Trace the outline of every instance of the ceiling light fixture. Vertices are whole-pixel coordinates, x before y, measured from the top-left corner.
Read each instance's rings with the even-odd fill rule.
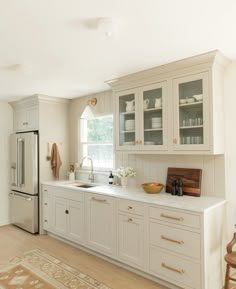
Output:
[[[97,29],[107,38],[108,38],[112,37],[115,31],[116,25],[114,19],[106,17],[102,18],[99,18],[97,22]]]

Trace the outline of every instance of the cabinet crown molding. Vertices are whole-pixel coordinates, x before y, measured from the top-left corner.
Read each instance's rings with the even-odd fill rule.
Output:
[[[148,69],[127,75],[113,79],[105,81],[114,91],[122,89],[122,86],[127,86],[127,83],[133,84],[138,81],[151,78],[158,77],[159,79],[163,78],[176,76],[180,74],[185,70],[189,68],[195,67],[200,69],[204,69],[208,70],[212,68],[214,64],[218,65],[224,69],[231,61],[227,58],[218,50],[213,51],[202,54],[179,60]]]
[[[9,102],[9,103],[13,108],[18,109],[26,107],[35,106],[36,106],[41,102],[61,103],[68,103],[72,100],[63,98],[49,96],[40,94],[34,94],[34,95],[15,101]]]

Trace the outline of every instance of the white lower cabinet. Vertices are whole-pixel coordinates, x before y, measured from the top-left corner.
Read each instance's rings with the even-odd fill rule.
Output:
[[[85,197],[86,203],[86,221],[87,241],[87,245],[93,249],[98,251],[106,255],[111,256],[116,256],[116,231],[115,198],[109,197],[102,195],[92,194],[88,193]]]
[[[47,185],[43,185],[42,192],[41,211],[43,215],[41,219],[44,223],[43,228],[47,231],[88,248],[167,282],[166,286],[170,288],[201,289],[219,289],[223,288],[222,271],[222,240],[224,224],[225,207],[223,202],[213,206],[211,201],[207,210],[200,212],[204,202],[204,198],[192,198],[191,202],[198,204],[198,211],[181,209],[164,205],[155,205],[150,197],[150,203],[136,200],[131,200],[117,196],[113,197],[99,193],[93,193]]]
[[[84,210],[83,205],[79,202],[61,198],[55,197],[53,199],[53,208],[52,213],[53,211],[52,226],[54,231],[59,234],[76,242],[83,241],[84,235]]]
[[[50,210],[52,205],[50,196],[46,193],[47,191],[46,189],[46,192],[43,192],[42,197],[42,212],[43,216],[42,220],[43,224],[43,229],[47,231],[50,229],[51,225],[51,219],[50,214],[51,210]]]
[[[201,285],[201,268],[200,264],[176,255],[172,253],[168,253],[158,248],[150,247],[149,252],[150,258],[149,262],[150,266],[150,273],[169,282],[173,283],[183,288],[193,288],[198,289],[202,288]]]
[[[149,267],[150,273],[174,283],[184,288],[193,288],[198,289],[202,288],[201,261],[201,242],[200,219],[200,215],[187,213],[182,210],[171,210],[164,208],[149,206]]]
[[[118,240],[119,240],[118,252],[120,260],[133,266],[141,268],[143,267],[144,244],[143,239],[144,241],[143,229],[144,225],[143,224],[143,220],[139,218],[135,217],[131,215],[125,215],[119,214],[118,234],[119,236]]]
[[[84,233],[85,226],[84,225],[84,212],[83,193],[54,187],[46,186],[48,187],[43,186],[43,214],[44,214],[42,219],[44,223],[43,228],[47,231],[51,232],[71,241],[78,243],[83,243],[85,234]],[[51,205],[49,210],[48,205]]]
[[[55,197],[53,198],[52,219],[52,227],[55,232],[61,235],[66,235],[67,229],[67,216],[66,211],[67,213],[67,200],[62,198]]]

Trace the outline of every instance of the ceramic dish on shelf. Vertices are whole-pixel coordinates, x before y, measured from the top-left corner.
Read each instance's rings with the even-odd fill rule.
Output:
[[[159,128],[163,127],[162,126],[162,123],[152,123],[152,129]]]
[[[187,99],[187,103],[191,103],[195,102],[195,99],[192,97]]]
[[[203,99],[203,94],[198,94],[200,95],[193,95],[193,98],[197,101],[202,101]]]
[[[184,104],[188,101],[186,99],[179,99],[179,104]]]

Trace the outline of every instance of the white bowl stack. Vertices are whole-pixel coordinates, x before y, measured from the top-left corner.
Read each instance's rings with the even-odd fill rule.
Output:
[[[162,117],[154,117],[156,118],[152,118],[152,128],[161,128],[162,126]]]
[[[125,130],[128,131],[136,129],[135,128],[135,120],[126,120],[125,123]]]

